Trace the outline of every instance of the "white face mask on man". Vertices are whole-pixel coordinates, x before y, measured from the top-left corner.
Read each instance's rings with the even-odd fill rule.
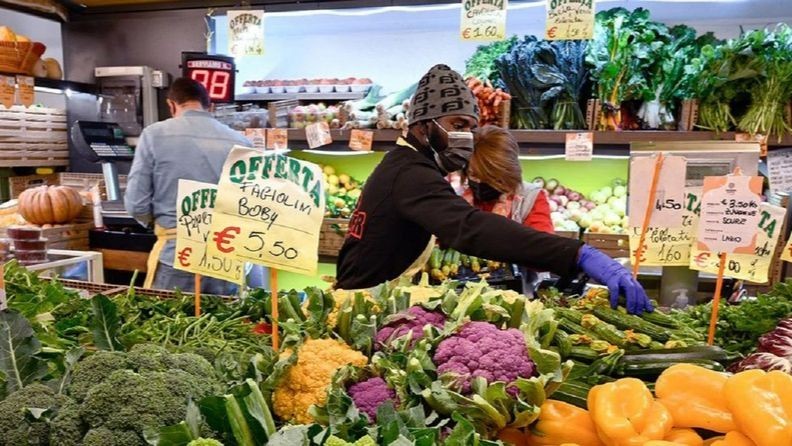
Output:
[[[436,150],[432,145],[427,134],[427,145],[432,149],[436,163],[446,175],[452,172],[463,170],[468,164],[474,149],[474,136],[472,132],[460,131],[448,131],[435,120],[431,121],[448,136],[448,145],[446,149],[442,151]]]

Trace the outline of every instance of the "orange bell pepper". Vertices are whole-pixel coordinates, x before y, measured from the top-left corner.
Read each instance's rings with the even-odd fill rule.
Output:
[[[691,429],[681,428],[675,428],[663,439],[666,441],[672,442],[687,446],[703,446],[704,442],[697,432]]]
[[[726,434],[724,438],[715,441],[711,443],[711,446],[756,446],[756,444],[747,437],[741,433],[736,431],[734,431]]]
[[[761,370],[748,370],[734,375],[727,380],[725,387],[725,393],[728,406],[732,413],[739,432],[749,438],[758,446],[769,446],[792,445],[792,375],[779,371],[765,372]]]
[[[681,428],[702,428],[715,432],[724,433],[737,430],[732,415],[728,409],[725,395],[723,390],[727,380],[727,375],[689,364],[677,364],[667,369],[661,374],[656,383],[655,392],[658,399],[670,412],[674,420],[674,426]]]
[[[668,410],[660,403],[655,400],[651,393],[643,382],[634,378],[625,378],[617,381],[596,386],[589,391],[588,406],[600,440],[607,446],[643,446],[646,442],[654,440],[662,440],[671,430],[673,426],[673,420]]]
[[[528,439],[528,434],[524,430],[516,428],[506,428],[501,430],[498,434],[498,439],[504,443],[508,445],[519,446],[529,446]]]
[[[645,443],[641,446],[684,446],[684,444],[680,443],[663,440],[653,440]]]
[[[567,444],[576,444],[580,446],[602,446],[603,444],[598,438],[594,424],[588,411],[561,401],[551,400],[546,400],[540,409],[540,415],[529,436],[528,446],[543,446]]]

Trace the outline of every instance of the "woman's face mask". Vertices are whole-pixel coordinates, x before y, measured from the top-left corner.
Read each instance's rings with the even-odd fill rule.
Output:
[[[502,193],[488,184],[475,181],[469,179],[468,184],[471,190],[476,201],[483,202],[488,202],[493,201],[499,198]]]
[[[464,169],[468,164],[474,149],[474,140],[473,133],[468,131],[448,131],[435,120],[432,120],[435,126],[442,131],[446,135],[447,145],[444,150],[438,150],[435,145],[441,145],[437,140],[433,145],[432,140],[436,140],[441,138],[431,138],[427,134],[427,144],[434,153],[434,157],[436,162],[445,175],[446,174]]]

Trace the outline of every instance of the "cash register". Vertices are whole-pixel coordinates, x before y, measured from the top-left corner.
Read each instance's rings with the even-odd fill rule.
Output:
[[[122,127],[118,123],[89,121],[76,121],[71,128],[71,137],[74,149],[78,155],[89,162],[101,163],[106,189],[106,199],[101,203],[104,228],[98,228],[90,231],[89,237],[91,249],[102,252],[107,282],[128,283],[128,272],[136,270],[145,270],[145,261],[156,239],[152,231],[142,226],[126,212],[123,201],[123,195],[121,190],[117,163],[131,161],[134,156],[133,148],[127,143]]]

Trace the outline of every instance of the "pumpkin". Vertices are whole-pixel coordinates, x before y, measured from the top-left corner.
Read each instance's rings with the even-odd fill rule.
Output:
[[[45,185],[23,191],[18,198],[19,212],[27,222],[38,225],[67,223],[73,220],[81,213],[83,205],[81,196],[76,190],[65,186],[49,186]]]

